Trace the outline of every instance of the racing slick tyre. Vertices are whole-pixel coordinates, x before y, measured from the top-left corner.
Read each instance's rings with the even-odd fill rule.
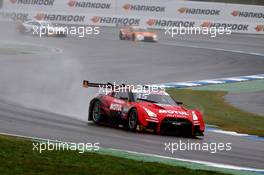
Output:
[[[136,109],[132,109],[129,114],[128,119],[128,129],[131,131],[136,131],[138,124],[138,114]]]
[[[124,40],[125,38],[123,36],[122,32],[119,33],[119,38],[120,40]]]
[[[99,124],[100,124],[102,118],[100,105],[101,105],[100,101],[95,101],[93,105],[92,112],[92,119],[94,123]]]

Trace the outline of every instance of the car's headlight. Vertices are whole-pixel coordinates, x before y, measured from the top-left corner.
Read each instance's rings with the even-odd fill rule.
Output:
[[[158,35],[153,35],[153,39],[154,37],[156,40],[157,36]]]
[[[197,121],[198,119],[198,118],[195,112],[193,110],[192,112],[192,116],[194,121]]]
[[[143,108],[148,115],[148,116],[153,117],[155,117],[156,119],[157,115],[155,113],[148,109],[144,107]]]

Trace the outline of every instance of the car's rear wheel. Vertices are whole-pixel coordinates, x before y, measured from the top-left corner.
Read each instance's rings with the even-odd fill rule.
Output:
[[[92,109],[92,119],[94,123],[99,124],[101,120],[101,116],[103,116],[101,114],[100,101],[95,101]]]
[[[132,109],[129,114],[128,119],[128,129],[131,131],[136,131],[138,123],[138,114],[136,109]]]

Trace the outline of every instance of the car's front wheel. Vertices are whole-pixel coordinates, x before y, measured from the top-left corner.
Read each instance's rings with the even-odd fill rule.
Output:
[[[92,109],[92,119],[94,123],[99,124],[101,120],[101,116],[103,116],[101,114],[100,101],[96,101],[96,103],[95,101]]]
[[[128,129],[131,131],[136,131],[138,123],[138,114],[136,109],[132,109],[129,114],[128,119]]]

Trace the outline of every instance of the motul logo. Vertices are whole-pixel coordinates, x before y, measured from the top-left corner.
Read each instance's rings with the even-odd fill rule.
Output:
[[[10,0],[11,3],[14,4],[30,5],[42,5],[49,6],[53,6],[55,0]]]
[[[189,116],[187,115],[189,114],[184,111],[168,110],[159,110],[159,113],[164,114],[173,114],[184,115]]]
[[[250,18],[264,18],[264,13],[247,12],[243,12],[235,10],[232,12],[231,11],[231,15],[235,17],[239,17]]]
[[[150,19],[146,21],[146,24],[149,26],[154,27],[152,26],[163,27],[181,27],[179,26],[186,27],[194,27],[195,22],[191,21],[178,21],[166,20]]]
[[[259,32],[264,32],[264,25],[257,25],[255,28],[256,31]]]
[[[124,4],[123,7],[124,10],[139,11],[155,12],[165,12],[165,8],[167,7],[161,6],[152,6],[140,5],[128,4]]]
[[[67,4],[69,4],[67,5],[71,7],[82,8],[88,8],[103,9],[109,9],[111,8],[111,4],[109,3],[98,3],[83,1],[70,0]]]
[[[241,24],[225,23],[215,23],[207,21],[203,22],[203,24],[202,22],[201,27],[209,28],[214,27],[218,28],[221,27],[226,29],[227,28],[232,29],[230,30],[244,31],[248,31],[248,29],[249,25]]]
[[[91,19],[92,22],[95,23],[112,24],[129,25],[139,25],[140,23],[140,19],[138,18],[134,18],[118,17],[107,17],[93,16]]]
[[[64,15],[54,14],[50,14],[38,13],[34,18],[37,20],[53,21],[68,22],[84,22],[85,18],[85,16],[73,15]]]
[[[220,15],[220,10],[210,9],[203,9],[189,8],[181,7],[183,8],[179,8],[178,11],[179,13],[183,14],[200,15]]]

